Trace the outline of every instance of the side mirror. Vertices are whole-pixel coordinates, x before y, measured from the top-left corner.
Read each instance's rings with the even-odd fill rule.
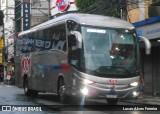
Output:
[[[146,54],[150,54],[151,52],[151,45],[150,41],[146,38],[142,36],[139,36],[140,39],[145,43],[146,53]]]
[[[75,35],[77,43],[77,47],[80,48],[82,48],[82,36],[80,32],[76,31],[71,31],[70,33],[74,35]]]

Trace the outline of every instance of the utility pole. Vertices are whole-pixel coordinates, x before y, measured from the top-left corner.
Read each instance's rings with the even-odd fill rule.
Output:
[[[50,19],[51,15],[50,9],[51,11],[50,4],[51,6],[50,2],[52,1],[48,0],[47,0],[48,2],[48,19]]]
[[[0,11],[1,9],[1,0],[0,1]]]
[[[127,0],[122,0],[120,4],[121,4],[121,19],[127,20],[127,14],[128,16],[127,9]]]
[[[6,14],[8,14],[8,0],[6,0]],[[6,19],[8,22],[8,15],[6,15]]]

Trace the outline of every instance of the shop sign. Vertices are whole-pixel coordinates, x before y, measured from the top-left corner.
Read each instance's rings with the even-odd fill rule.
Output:
[[[158,38],[160,37],[160,21],[159,23],[155,23],[143,26],[137,27],[136,29],[138,37],[139,36],[143,36],[149,39],[153,39]]]
[[[28,30],[30,27],[30,0],[23,0],[23,30]]]
[[[63,13],[71,11],[77,11],[76,5],[75,4],[75,0],[51,0],[51,10],[50,8],[51,14],[52,16],[60,13]]]

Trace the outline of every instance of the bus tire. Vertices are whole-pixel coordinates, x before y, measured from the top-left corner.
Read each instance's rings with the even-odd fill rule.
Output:
[[[37,97],[38,93],[39,92],[35,90],[31,90],[31,94],[33,97]]]
[[[26,96],[30,96],[32,92],[33,91],[29,89],[28,84],[28,78],[26,78],[24,79],[24,83],[23,90],[24,88],[24,93]]]
[[[72,96],[72,103],[75,105],[84,105],[83,102],[83,98],[82,97],[78,97],[74,96],[73,98]],[[84,100],[84,102],[85,102],[85,101]]]
[[[65,86],[64,79],[62,78],[60,78],[58,84],[58,94],[60,102],[65,103],[67,102],[66,97],[65,90]]]
[[[107,99],[107,103],[110,105],[116,105],[118,103],[118,99]]]

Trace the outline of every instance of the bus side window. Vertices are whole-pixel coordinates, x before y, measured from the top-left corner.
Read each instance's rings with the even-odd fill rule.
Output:
[[[77,48],[75,35],[69,35],[68,38],[68,47],[69,57],[69,61],[72,65],[77,66],[78,64],[78,54],[79,56],[78,52],[78,48]]]

